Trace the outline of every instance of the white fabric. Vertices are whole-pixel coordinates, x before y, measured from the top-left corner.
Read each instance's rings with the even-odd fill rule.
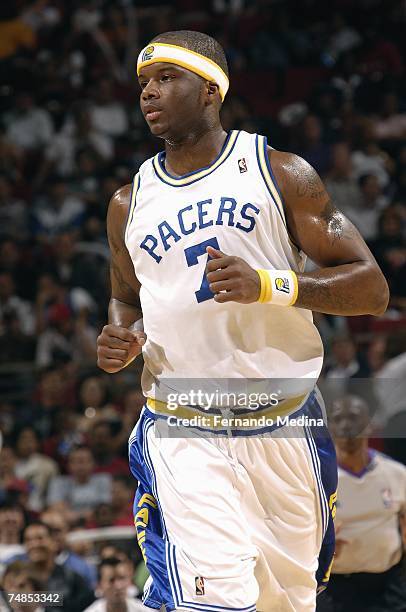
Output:
[[[316,596],[315,574],[322,537],[322,520],[314,473],[306,439],[302,437],[277,437],[199,438],[169,438],[160,436],[160,428],[150,427],[147,434],[148,453],[154,468],[157,486],[157,493],[169,540],[175,546],[177,566],[184,600],[209,605],[214,603],[227,609],[240,609],[253,605],[261,612],[314,612]],[[195,579],[204,575],[206,598],[196,596]]]
[[[111,159],[114,153],[114,145],[110,137],[93,129],[88,131],[86,140],[81,139],[75,132],[75,126],[72,121],[66,124],[65,128],[54,137],[46,149],[45,154],[46,159],[54,163],[57,173],[63,176],[69,176],[73,174],[77,171],[77,153],[80,148],[87,145],[88,147],[92,148],[105,160]]]
[[[197,173],[177,187],[160,180],[151,159],[140,167],[140,186],[135,199],[135,208],[131,213],[126,235],[126,244],[134,265],[135,273],[141,284],[140,296],[147,342],[143,347],[144,364],[143,391],[145,396],[165,398],[164,382],[171,378],[171,391],[177,390],[178,379],[273,378],[289,378],[289,390],[294,377],[298,394],[312,390],[321,370],[323,349],[320,337],[309,310],[254,303],[248,305],[232,302],[221,304],[211,299],[198,302],[195,293],[201,286],[208,257],[204,249],[194,265],[188,266],[185,250],[198,247],[207,240],[217,239],[220,250],[226,254],[240,256],[254,269],[283,269],[304,270],[305,256],[292,245],[281,213],[266,186],[259,169],[254,135],[241,131],[229,156],[214,171],[196,181]],[[166,221],[179,237],[168,239],[169,248],[165,250],[158,226]],[[162,257],[158,263],[141,245],[147,235],[157,241],[156,256]],[[195,229],[186,235],[181,231],[179,219],[182,210],[184,226],[188,230]],[[225,205],[234,207],[233,212],[221,214],[222,197]],[[252,229],[248,233],[238,226]]]
[[[29,497],[28,508],[38,512],[42,510],[44,505],[44,499],[49,481],[58,474],[59,470],[57,463],[49,457],[39,453],[34,453],[25,459],[19,459],[16,464],[15,471],[17,477],[28,481],[32,486],[32,490]]]
[[[207,77],[218,85],[221,97],[223,101],[229,87],[229,79],[219,65],[218,65],[208,58],[183,47],[169,44],[159,43],[154,43],[146,47],[140,52],[137,63],[137,74],[139,74],[143,67],[158,62],[165,62],[177,64],[189,69],[203,77]]]
[[[51,141],[54,130],[51,118],[48,112],[42,109],[37,108],[33,108],[19,115],[17,114],[10,119],[7,127],[6,136],[7,140],[24,149],[34,149],[48,145]]]
[[[79,198],[75,196],[67,195],[61,204],[56,208],[46,199],[39,200],[34,206],[34,217],[40,227],[39,231],[53,237],[68,227],[73,225],[78,222],[86,212],[86,207],[83,201]]]
[[[15,313],[19,321],[23,333],[27,335],[33,335],[35,331],[35,319],[33,309],[31,303],[22,299],[16,295],[11,295],[6,301],[0,302],[0,321],[6,311],[10,311]]]
[[[150,608],[145,607],[139,600],[137,600],[130,598],[126,598],[127,612],[150,612]],[[107,603],[105,597],[97,600],[87,608],[83,612],[107,612]]]
[[[335,559],[332,569],[333,573],[344,573],[365,572],[378,573],[385,572],[398,562],[402,554],[402,544],[399,528],[399,513],[406,510],[406,467],[384,455],[377,453],[367,471],[360,477],[353,475],[341,468],[338,471],[339,482],[338,487],[336,523],[341,525],[337,539],[349,541],[343,545],[340,553]]]
[[[359,150],[352,153],[351,160],[353,167],[353,177],[356,181],[361,176],[365,174],[374,174],[377,178],[381,187],[384,188],[390,183],[390,177],[386,167],[386,161],[383,155],[379,153],[375,155],[369,155],[362,151]]]
[[[108,104],[95,104],[90,108],[90,112],[93,128],[103,135],[107,135],[113,137],[117,137],[125,133],[128,129],[128,119],[127,114],[123,105],[117,102],[113,102]]]

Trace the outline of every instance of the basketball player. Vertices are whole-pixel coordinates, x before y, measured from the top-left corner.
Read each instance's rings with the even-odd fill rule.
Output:
[[[147,404],[129,440],[130,467],[139,484],[134,504],[138,540],[151,575],[144,593],[144,604],[158,610],[163,603],[168,611],[308,612],[315,609],[317,585],[327,585],[334,546],[333,521],[337,473],[334,448],[324,426],[298,425],[293,436],[287,437],[284,427],[271,419],[245,430],[217,420],[227,412],[223,404],[188,402],[176,412],[187,419],[200,418],[202,433],[184,439],[171,433],[170,393],[183,391],[188,379],[203,379],[208,388],[219,380],[288,380],[276,407],[270,402],[254,413],[258,416],[322,418],[320,399],[314,388],[322,365],[323,348],[310,311],[340,315],[383,314],[388,303],[388,289],[384,277],[357,230],[334,206],[315,170],[298,156],[273,150],[263,136],[238,131],[224,132],[218,115],[229,85],[227,65],[222,47],[211,37],[197,32],[181,31],[159,35],[140,53],[137,66],[141,109],[153,135],[165,140],[165,151],[143,163],[132,184],[122,187],[111,198],[107,222],[111,259],[112,294],[108,322],[98,339],[98,365],[110,374],[121,370],[142,351],[145,364],[142,382]],[[321,267],[313,272],[303,272],[306,254]],[[252,404],[238,411],[248,415]]]
[[[406,470],[405,466],[369,448],[367,434],[370,417],[366,402],[357,396],[347,396],[333,403],[330,418],[330,422],[337,452],[338,468],[338,498],[336,522],[338,527],[336,552],[329,587],[318,603],[317,610],[321,612],[406,612],[406,574],[401,562],[406,541],[405,515],[406,511]]]

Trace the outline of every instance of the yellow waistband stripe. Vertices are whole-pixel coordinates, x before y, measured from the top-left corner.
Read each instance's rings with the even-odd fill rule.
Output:
[[[200,410],[196,410],[191,407],[179,405],[173,410],[168,407],[167,403],[153,398],[147,397],[147,407],[152,411],[165,416],[174,416],[179,419],[190,419],[194,417],[204,417],[208,420],[207,429],[226,429],[221,424],[215,423],[214,416],[219,416],[206,412],[203,408]],[[227,421],[232,423],[233,417],[237,419],[244,419],[248,418],[252,421],[263,417],[275,419],[279,417],[287,416],[300,407],[308,396],[308,393],[284,400],[278,405],[271,408],[246,412],[244,414],[238,413],[231,417],[227,416]]]

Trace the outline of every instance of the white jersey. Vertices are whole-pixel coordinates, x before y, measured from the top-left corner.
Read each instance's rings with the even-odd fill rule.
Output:
[[[333,573],[349,573],[362,572],[379,573],[387,571],[401,559],[403,546],[399,528],[399,514],[406,511],[406,467],[380,453],[374,453],[367,469],[357,475],[339,467],[336,522],[341,525],[338,537],[348,542],[342,546],[341,552],[335,559],[332,569]]]
[[[265,137],[240,131],[231,131],[218,157],[207,167],[180,177],[171,176],[165,169],[163,152],[144,162],[134,180],[130,207],[125,233],[125,242],[133,262],[135,273],[141,284],[140,297],[147,341],[143,348],[144,363],[143,390],[147,397],[156,397],[157,387],[162,390],[170,379],[174,379],[172,389],[177,387],[176,379],[233,379],[240,378],[265,379],[286,378],[300,380],[300,391],[311,391],[321,371],[323,351],[321,340],[309,310],[258,303],[246,305],[232,302],[221,304],[214,301],[205,276],[205,269],[208,258],[206,247],[210,245],[229,255],[239,256],[255,269],[291,269],[299,272],[304,270],[305,256],[289,239],[282,200],[266,154],[267,144]]]

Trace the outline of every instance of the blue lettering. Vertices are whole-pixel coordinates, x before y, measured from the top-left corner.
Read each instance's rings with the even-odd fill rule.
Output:
[[[190,229],[187,230],[184,225],[183,218],[183,213],[188,210],[192,210],[192,205],[190,205],[178,211],[178,219],[180,228],[183,235],[187,235],[194,232],[196,229],[196,222],[192,222]]]
[[[256,219],[251,215],[247,215],[246,212],[248,209],[252,209],[258,216],[261,210],[249,202],[242,207],[241,212],[241,217],[246,220],[250,222],[249,226],[244,226],[239,222],[237,222],[236,227],[248,233],[252,231],[256,223]]]
[[[237,203],[234,198],[225,197],[221,197],[221,201],[216,222],[217,225],[223,225],[222,217],[224,213],[228,214],[228,226],[234,226],[234,211],[236,207]]]
[[[207,217],[208,212],[203,210],[203,205],[212,203],[212,199],[208,199],[197,203],[198,211],[199,225],[199,229],[202,229],[210,226],[213,225],[213,221],[211,220],[208,222],[204,223],[203,219],[206,215]]]
[[[167,221],[164,221],[158,225],[158,228],[161,238],[165,251],[169,250],[171,246],[167,241],[170,237],[174,238],[175,242],[179,241],[180,240],[180,236],[173,230]],[[165,228],[167,231],[167,233],[162,232]]]
[[[162,256],[156,254],[154,251],[158,245],[158,242],[156,238],[152,235],[147,235],[144,239],[140,245],[140,248],[146,250],[157,263],[160,263]]]

